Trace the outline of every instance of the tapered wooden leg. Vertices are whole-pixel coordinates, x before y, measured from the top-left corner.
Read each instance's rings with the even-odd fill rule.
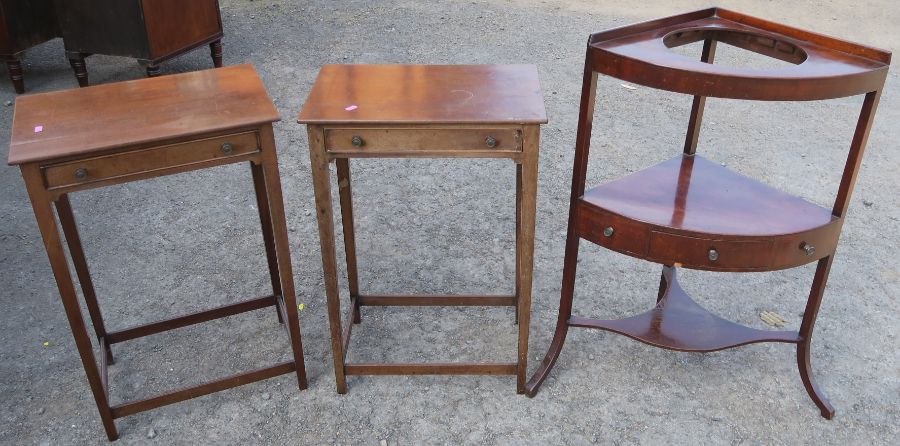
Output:
[[[819,408],[822,416],[827,419],[832,419],[835,414],[835,410],[818,386],[812,374],[810,359],[811,340],[815,323],[822,299],[834,254],[830,256],[819,260],[799,333],[802,339],[797,348],[797,359],[800,375],[804,385],[810,397]]]
[[[574,234],[574,219],[570,217],[569,228],[566,242],[563,274],[558,317],[553,339],[543,360],[527,384],[526,395],[530,397],[535,396],[539,388],[555,364],[564,344],[569,326],[568,321],[571,316],[578,252],[580,238]]]
[[[340,299],[338,289],[333,216],[331,199],[329,162],[326,156],[323,131],[319,126],[307,125],[310,152],[311,168],[314,188],[322,258],[324,279],[332,347],[334,369],[337,391],[340,395],[346,392],[345,370],[342,339],[342,331],[340,309]]]
[[[261,128],[260,134],[262,157],[262,164],[270,212],[271,222],[275,249],[281,281],[282,297],[284,304],[288,330],[290,336],[295,368],[300,390],[308,388],[300,331],[298,312],[295,294],[286,221],[273,131],[270,124]]]
[[[359,293],[356,249],[351,186],[351,177],[349,159],[341,158],[335,160],[337,170],[337,174],[344,241],[346,260],[349,292],[351,301],[356,303],[353,309],[353,315],[352,322],[358,325],[361,321],[361,316],[359,302]]]
[[[24,82],[24,78],[21,63],[18,59],[11,59],[6,61],[6,63],[11,81],[12,81],[16,93],[21,94],[25,92]]]
[[[222,45],[221,40],[217,40],[209,44],[211,56],[214,63],[214,67],[218,68],[223,66],[223,49]]]
[[[515,244],[516,248],[515,253],[515,292],[516,304],[514,308],[514,323],[519,325],[519,308],[520,284],[518,278],[520,275],[520,252],[518,248],[520,240],[521,224],[521,206],[522,174],[522,164],[516,164],[516,192],[515,211],[516,215],[515,240]]]
[[[535,223],[538,168],[539,126],[532,125],[524,127],[524,157],[520,166],[521,175],[517,175],[520,179],[516,195],[521,197],[519,204],[517,243],[516,247],[519,270],[517,276],[517,308],[519,328],[518,343],[517,393],[526,393],[526,381],[531,303]]]
[[[526,386],[526,394],[530,397],[534,396],[556,362],[565,341],[571,315],[580,238],[575,231],[575,224],[578,218],[575,203],[584,191],[597,84],[597,73],[590,68],[590,52],[587,52],[579,113],[579,120],[577,133],[570,199],[569,216],[564,258],[563,272],[558,319],[553,339],[544,359]]]
[[[53,214],[50,200],[43,191],[41,174],[38,165],[22,166],[22,171],[38,225],[66,314],[80,357],[106,433],[111,442],[118,436],[110,408],[106,391],[104,387],[78,302],[74,286]]]
[[[62,194],[56,202],[56,207],[62,229],[82,291],[93,327],[98,340],[106,336],[105,326],[92,281],[75,220],[67,194]],[[107,344],[105,350],[108,364],[112,364],[114,360],[110,345]]]
[[[77,81],[80,87],[85,87],[89,86],[88,73],[87,73],[85,60],[86,54],[75,52],[67,52],[67,56],[75,75]]]
[[[272,232],[272,226],[270,210],[268,198],[266,191],[264,174],[262,166],[251,162],[251,169],[261,226],[267,261],[274,296],[282,296],[281,280],[279,275],[277,255],[275,248],[274,236]],[[276,306],[275,310],[280,324],[284,322],[282,318],[281,313]]]

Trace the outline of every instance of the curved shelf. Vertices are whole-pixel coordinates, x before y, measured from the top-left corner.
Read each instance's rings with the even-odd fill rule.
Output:
[[[700,96],[757,100],[818,100],[858,95],[880,89],[886,76],[891,56],[888,52],[793,28],[719,8],[711,8],[694,12],[624,27],[591,35],[587,48],[596,70],[619,79],[654,88]],[[672,51],[672,47],[707,39],[718,41],[796,64],[786,68],[769,70],[730,67],[706,63],[683,56]]]
[[[780,269],[806,264],[827,256],[835,250],[842,221],[826,209],[737,173],[697,155],[680,155],[665,162],[588,190],[577,202],[576,226],[580,236],[602,246],[640,258],[670,265],[678,263],[688,268],[721,271],[760,271]]]
[[[633,317],[615,320],[597,320],[574,316],[569,319],[568,326],[600,329],[621,334],[650,345],[673,350],[696,352],[708,352],[760,342],[773,342],[798,343],[802,341],[797,331],[774,331],[754,329],[721,318],[707,311],[692,300],[677,283],[675,268],[666,267],[663,272],[667,285],[667,290],[654,309]]]

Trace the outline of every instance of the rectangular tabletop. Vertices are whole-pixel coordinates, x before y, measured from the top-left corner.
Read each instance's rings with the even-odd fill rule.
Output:
[[[297,122],[311,124],[457,124],[542,124],[547,122],[537,69],[532,65],[325,65],[321,69],[308,98],[299,115]]]
[[[16,101],[8,161],[12,165],[80,155],[116,148],[198,135],[235,128],[246,127],[281,120],[253,66],[245,64],[222,68],[19,97]]]

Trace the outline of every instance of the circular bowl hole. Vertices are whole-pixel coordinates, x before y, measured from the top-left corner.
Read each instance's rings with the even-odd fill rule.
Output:
[[[808,57],[806,52],[796,44],[765,34],[718,28],[705,28],[701,27],[675,30],[665,35],[661,41],[667,48],[671,49],[697,42],[712,40],[723,43],[758,54],[776,59],[796,65],[803,63]],[[751,64],[748,68],[768,69],[772,67],[756,67],[751,63],[764,61],[752,61],[753,57],[747,58],[745,53],[743,57],[738,54],[738,59],[750,59]]]

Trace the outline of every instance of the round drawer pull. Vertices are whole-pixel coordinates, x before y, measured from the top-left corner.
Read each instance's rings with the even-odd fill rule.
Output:
[[[812,245],[805,242],[804,242],[800,245],[800,249],[803,250],[806,255],[809,256],[813,255],[817,249]]]
[[[719,255],[718,251],[714,249],[710,249],[708,252],[708,259],[713,262],[718,260],[719,256]]]
[[[607,237],[611,237],[614,233],[614,228],[610,226],[603,228],[603,235]]]
[[[74,174],[75,178],[79,180],[83,180],[87,178],[88,174],[86,169],[84,168],[79,168],[75,170]]]
[[[497,145],[497,140],[492,136],[487,136],[485,139],[485,143],[487,147],[491,148],[495,148]]]
[[[352,145],[356,147],[360,147],[364,145],[364,143],[363,139],[359,136],[352,136],[351,141]]]
[[[230,155],[233,151],[233,146],[230,142],[226,142],[221,145],[221,149],[222,153],[226,155]]]

